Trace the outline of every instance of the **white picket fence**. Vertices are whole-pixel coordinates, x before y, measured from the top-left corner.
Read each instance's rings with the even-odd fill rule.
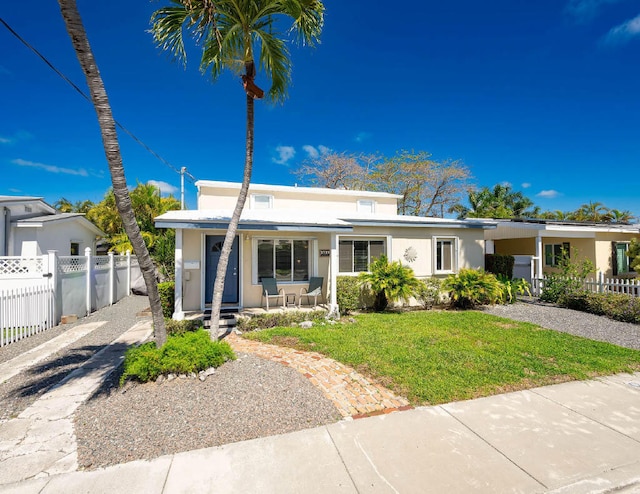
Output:
[[[635,297],[640,297],[640,280],[633,279],[605,278],[602,273],[598,273],[597,278],[588,278],[582,282],[584,289],[593,293],[616,293],[629,295]],[[544,289],[544,287],[547,277],[534,279],[532,290],[533,296],[540,296]]]
[[[98,309],[114,303],[131,293],[132,279],[132,268],[138,277],[139,269],[137,259],[129,254],[121,256],[110,254],[106,256],[93,256],[88,248],[83,256],[58,256],[56,252],[50,252],[46,255],[31,258],[15,257],[0,257],[0,347],[57,325],[60,321],[62,315],[75,315],[83,317]]]
[[[53,290],[48,281],[41,281],[32,285],[10,288],[0,288],[0,347],[48,329],[55,325],[54,316],[54,309]]]

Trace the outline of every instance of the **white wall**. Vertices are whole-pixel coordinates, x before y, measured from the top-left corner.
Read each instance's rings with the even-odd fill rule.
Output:
[[[13,251],[10,255],[32,256],[45,254],[50,250],[56,250],[60,256],[66,256],[70,255],[71,242],[78,242],[80,245],[79,255],[84,254],[84,248],[89,247],[95,252],[95,234],[84,227],[77,221],[63,221],[50,223],[45,222],[42,227],[13,227]]]

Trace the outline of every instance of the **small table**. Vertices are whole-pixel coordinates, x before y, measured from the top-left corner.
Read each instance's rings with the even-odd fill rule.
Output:
[[[295,307],[295,303],[296,297],[295,293],[287,293],[286,296],[286,307]]]

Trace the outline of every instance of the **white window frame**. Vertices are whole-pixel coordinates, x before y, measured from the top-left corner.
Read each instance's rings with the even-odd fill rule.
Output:
[[[376,201],[371,199],[362,199],[357,201],[357,211],[363,213],[372,213],[372,214],[376,212]]]
[[[634,274],[635,272],[631,267],[631,261],[630,257],[625,254],[629,251],[630,243],[631,242],[623,241],[619,241],[621,242],[615,241],[616,247],[616,249],[618,245],[625,245],[625,250],[624,259],[625,257],[626,270],[621,273],[618,270],[618,275],[625,275]]]
[[[459,268],[459,238],[455,236],[435,236],[432,238],[433,246],[433,274],[454,274],[458,272]],[[438,263],[437,259],[438,255],[438,242],[442,241],[451,241],[453,250],[451,258],[451,269],[438,269]]]
[[[571,250],[569,242],[557,242],[555,243],[547,243],[543,245],[543,261],[545,267],[554,268],[558,267],[558,261],[562,258],[555,255],[555,246],[560,246],[560,251],[565,250],[570,257],[570,250]],[[553,259],[552,264],[548,264],[547,261],[546,250],[547,246],[551,246],[553,253]]]
[[[274,196],[269,194],[252,194],[250,197],[250,206],[252,210],[261,209],[273,209]],[[268,198],[268,203],[266,207],[257,207],[257,204],[265,205],[262,201],[261,203],[256,203],[256,198]]]
[[[318,271],[318,256],[317,239],[312,237],[272,237],[262,236],[252,238],[252,285],[261,285],[258,279],[258,247],[259,241],[267,240],[275,242],[283,240],[290,241],[308,241],[309,251],[308,279],[315,276]],[[308,284],[310,280],[302,281],[286,281],[278,280],[278,285],[301,285]]]
[[[70,251],[71,252],[73,244],[77,244],[78,246],[78,254],[76,255],[84,255],[84,253],[82,249],[82,244],[83,244],[82,240],[75,239],[71,239],[69,243]]]
[[[369,272],[367,271],[360,271],[356,272],[352,271],[348,272],[344,271],[340,271],[339,263],[340,245],[340,241],[383,241],[384,252],[382,253],[387,256],[387,258],[391,259],[391,236],[385,235],[350,236],[344,235],[340,235],[337,239],[338,258],[337,273],[338,276],[358,276],[362,272]]]

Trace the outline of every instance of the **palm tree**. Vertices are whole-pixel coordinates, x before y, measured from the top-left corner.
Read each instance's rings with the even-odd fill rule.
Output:
[[[579,209],[574,212],[574,218],[578,221],[584,221],[599,222],[604,220],[609,210],[603,203],[590,201],[588,204],[583,204]]]
[[[166,340],[166,330],[155,277],[155,268],[141,234],[133,210],[128,190],[113,116],[105,88],[93,55],[75,0],[58,0],[64,22],[87,82],[100,127],[103,144],[111,176],[116,205],[126,232],[130,239],[138,259],[148,292],[153,321],[155,339],[158,346],[163,345]]]
[[[63,197],[62,196],[59,200],[54,203],[54,208],[61,213],[68,213],[73,212],[73,208],[74,208],[73,204],[67,199]]]
[[[604,220],[611,223],[624,224],[632,223],[634,220],[634,215],[631,211],[627,210],[622,211],[615,209],[610,209],[605,215]]]
[[[217,269],[213,293],[211,327],[217,333],[225,278],[228,262],[241,213],[244,207],[252,174],[254,138],[254,98],[263,98],[264,92],[254,83],[258,69],[264,69],[272,83],[267,95],[272,102],[281,102],[285,99],[291,75],[291,63],[288,49],[278,30],[285,19],[292,21],[292,29],[288,32],[297,34],[296,40],[305,44],[313,45],[318,41],[323,26],[324,6],[320,0],[171,0],[171,5],[157,10],[151,17],[152,29],[155,43],[164,50],[168,50],[175,58],[186,64],[184,40],[185,31],[202,49],[200,68],[203,73],[209,72],[214,81],[225,69],[230,69],[241,75],[246,95],[246,148],[243,180],[234,211],[227,230]]]

